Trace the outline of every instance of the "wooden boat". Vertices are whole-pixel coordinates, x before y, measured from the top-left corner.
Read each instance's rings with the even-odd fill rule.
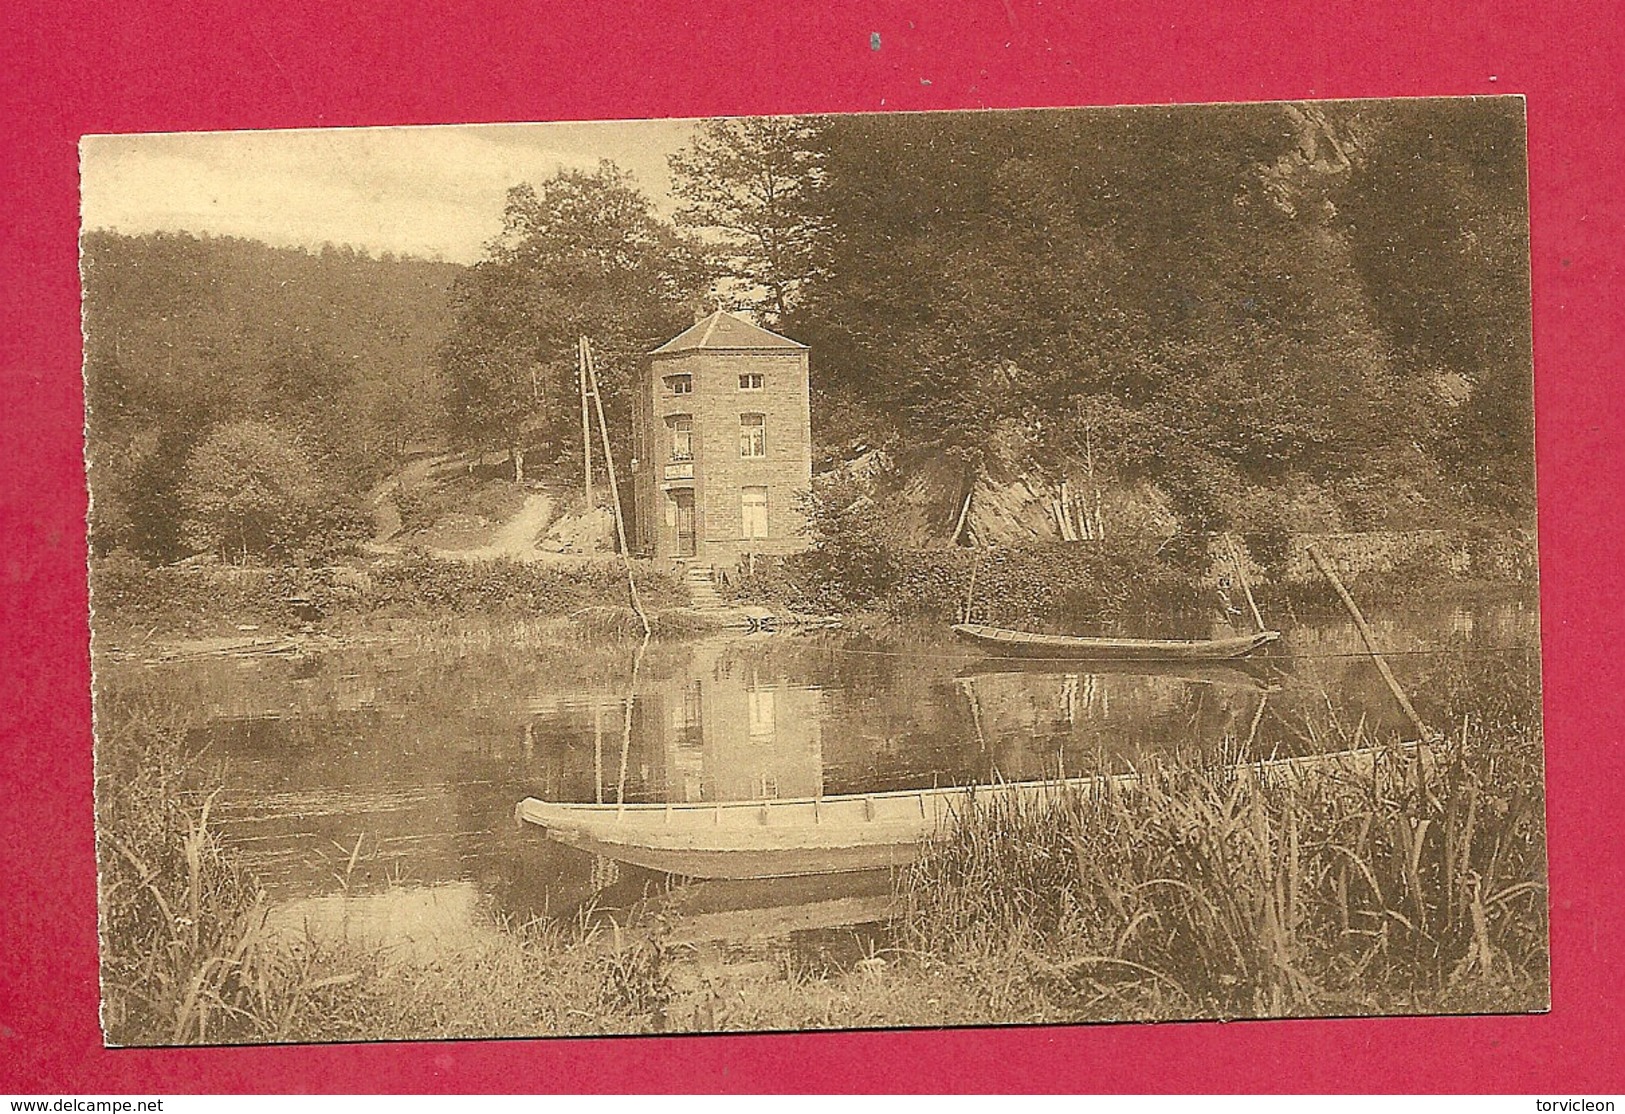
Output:
[[[960,623],[952,627],[956,635],[998,655],[1069,660],[1135,661],[1156,662],[1212,661],[1240,658],[1280,638],[1280,632],[1267,630],[1250,635],[1218,639],[1188,640],[1100,638],[1032,633],[973,623]]]
[[[527,797],[516,806],[516,820],[543,828],[550,838],[585,851],[641,867],[694,878],[753,879],[839,873],[907,865],[956,815],[979,801],[1037,802],[1064,793],[1094,794],[1135,785],[1139,775],[1129,774],[807,798],[705,803],[599,804],[549,802]],[[1292,780],[1316,770],[1368,768],[1381,747],[1332,754],[1258,762],[1236,767],[1237,776]]]
[[[545,828],[549,837],[578,849],[650,869],[697,878],[751,879],[848,872],[906,865],[916,857],[919,848],[968,798],[968,791],[956,788],[825,797],[709,803],[625,804],[554,803],[528,797],[516,807],[516,819]]]

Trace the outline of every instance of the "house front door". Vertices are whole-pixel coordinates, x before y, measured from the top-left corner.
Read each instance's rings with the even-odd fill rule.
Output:
[[[691,557],[696,555],[696,544],[694,502],[694,496],[691,490],[672,492],[675,508],[677,547],[677,556],[682,557]]]

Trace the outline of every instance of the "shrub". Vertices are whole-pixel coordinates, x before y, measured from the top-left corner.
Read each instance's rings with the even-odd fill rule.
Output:
[[[372,588],[366,600],[370,607],[394,606],[417,607],[459,612],[520,611],[538,615],[560,615],[586,608],[626,603],[628,597],[624,568],[615,559],[574,564],[528,563],[505,560],[460,563],[412,554],[400,560],[376,566],[371,573]],[[645,609],[672,607],[687,604],[686,590],[675,577],[641,562],[634,573]]]
[[[824,478],[808,503],[808,530],[812,540],[811,549],[797,557],[798,572],[820,602],[836,607],[863,606],[893,589],[902,573],[893,550],[882,541],[888,524],[879,506],[858,481],[842,476]]]
[[[90,569],[91,606],[107,613],[143,611],[149,606],[150,584],[150,571],[145,563],[129,549],[118,548],[99,559],[92,559]]]
[[[182,538],[197,549],[227,556],[288,552],[309,533],[321,500],[320,485],[309,461],[292,440],[267,423],[244,421],[218,427],[195,449],[188,460],[179,493]]]
[[[371,511],[360,498],[352,495],[335,495],[324,500],[312,513],[308,532],[295,554],[306,559],[329,559],[336,556],[353,554],[370,533],[372,525]]]
[[[309,599],[318,613],[373,611],[386,608],[464,613],[520,612],[538,617],[572,615],[594,608],[622,611],[629,605],[624,570],[617,560],[570,564],[524,563],[507,560],[461,562],[414,555],[363,570],[346,566],[251,568],[214,564],[186,564],[147,568],[128,553],[117,552],[92,563],[93,602],[100,620],[185,623],[214,620],[284,623],[298,621],[291,598]],[[635,573],[643,606],[649,610],[683,607],[688,601],[686,588],[673,576],[641,562]]]
[[[1139,611],[1177,612],[1195,603],[1198,590],[1195,581],[1146,542],[1053,543],[983,550],[949,549],[911,551],[893,557],[900,573],[883,606],[898,618],[928,617],[942,622],[959,618],[969,592],[974,617],[985,621],[1031,628],[1050,626],[1072,629],[1091,623],[1108,623]]]

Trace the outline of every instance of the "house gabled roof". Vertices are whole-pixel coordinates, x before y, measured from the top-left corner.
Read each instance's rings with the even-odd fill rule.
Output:
[[[654,350],[651,354],[658,355],[695,350],[806,350],[805,345],[752,324],[735,315],[719,310],[708,316]]]

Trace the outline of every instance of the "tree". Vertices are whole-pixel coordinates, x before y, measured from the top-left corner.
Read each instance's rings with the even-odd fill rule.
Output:
[[[449,327],[449,288],[462,266],[404,258],[389,262],[335,249],[321,254],[232,238],[158,232],[133,236],[96,230],[83,236],[82,264],[86,330],[87,452],[93,492],[92,543],[98,553],[125,544],[149,560],[166,561],[185,554],[176,519],[177,493],[188,457],[217,425],[248,419],[266,421],[297,437],[328,483],[341,492],[360,495],[406,441],[433,432],[441,419],[439,377],[433,351]]]
[[[811,270],[819,237],[825,228],[814,197],[824,176],[823,123],[818,117],[758,117],[705,120],[690,147],[669,157],[674,194],[686,203],[676,214],[678,225],[708,232],[719,250],[721,273],[736,286],[737,299],[751,303],[759,314],[775,322],[784,319]]]
[[[515,454],[516,475],[526,444],[540,442],[566,458],[580,441],[568,431],[577,411],[576,344],[582,334],[593,338],[600,380],[612,426],[626,429],[630,421],[629,383],[644,353],[691,322],[693,308],[707,277],[696,247],[659,219],[629,176],[606,161],[591,173],[569,169],[535,187],[523,185],[509,191],[502,230],[483,257],[456,285],[454,324],[439,353],[448,384],[448,409],[452,433],[468,445],[506,449]]]
[[[1360,109],[1365,138],[1349,187],[1338,199],[1354,258],[1401,366],[1415,379],[1434,387],[1447,375],[1467,384],[1468,394],[1446,412],[1434,449],[1474,500],[1527,514],[1533,507],[1533,410],[1527,193],[1522,102],[1509,98],[1381,102]]]
[[[1397,360],[1334,200],[1357,188],[1348,121],[1335,113],[1284,105],[1062,113],[1028,112],[830,120],[817,201],[826,233],[791,319],[794,335],[813,346],[816,389],[873,415],[872,442],[891,434],[918,454],[960,458],[971,474],[1096,459],[1123,479],[1148,478],[1163,488],[1192,530],[1223,527],[1248,485],[1293,485],[1301,475],[1332,483],[1373,461],[1401,459],[1397,448],[1426,438],[1437,417],[1434,398]],[[1109,412],[1119,441],[1078,415]]]
[[[178,493],[182,539],[198,550],[215,551],[223,557],[285,553],[305,538],[317,516],[322,490],[305,454],[278,429],[261,421],[241,421],[217,427],[188,458]]]

